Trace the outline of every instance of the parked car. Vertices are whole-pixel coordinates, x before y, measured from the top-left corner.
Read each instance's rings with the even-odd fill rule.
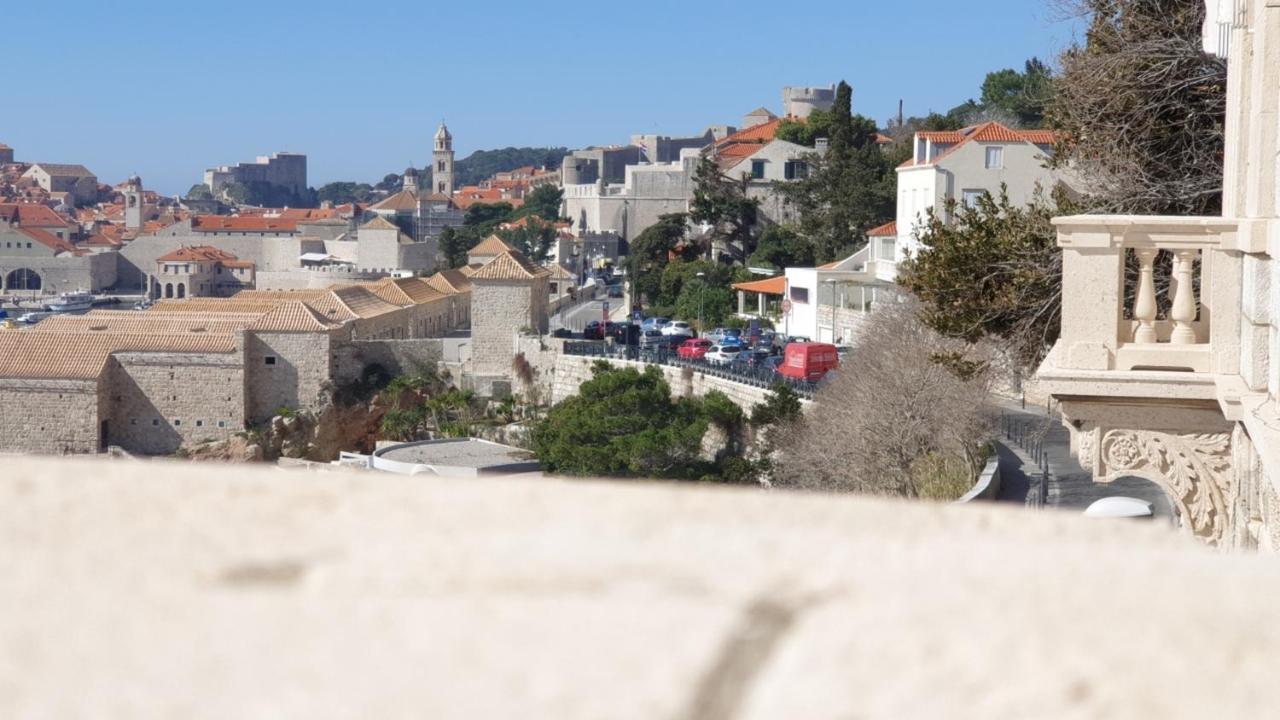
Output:
[[[640,326],[629,322],[624,322],[620,323],[607,323],[608,336],[613,338],[616,344],[625,345],[637,345],[640,343],[641,333]]]
[[[725,335],[720,339],[720,344],[725,345],[734,345],[746,348],[746,343],[741,336],[729,335]]]
[[[703,359],[708,351],[713,345],[709,340],[696,338],[686,340],[680,344],[677,350],[677,356],[682,359],[691,360]]]
[[[662,317],[647,317],[642,321],[641,326],[643,330],[661,330],[671,322],[670,318]]]
[[[784,358],[779,371],[782,375],[793,379],[814,382],[822,379],[829,371],[839,367],[839,357],[834,345],[826,343],[793,343],[787,345],[784,352]]]
[[[583,331],[583,338],[587,340],[603,340],[605,333],[604,324],[600,321],[594,320],[587,323]]]
[[[744,347],[740,344],[724,344],[720,345],[714,345],[705,352],[705,358],[708,363],[712,365],[728,365],[734,362],[741,356],[744,351]]]
[[[666,343],[667,336],[664,336],[659,329],[652,329],[642,330],[640,337],[640,346],[646,348],[656,348],[662,346]]]
[[[565,338],[573,338],[573,332],[567,328],[562,327],[557,329],[551,333],[552,337],[564,339]]]
[[[772,355],[761,365],[761,375],[771,380],[777,380],[781,376],[780,369],[785,357],[779,355]]]
[[[764,346],[751,349],[743,353],[745,361],[748,367],[754,370],[758,370],[766,366],[769,360],[777,356],[773,354],[770,348]]]
[[[694,333],[691,327],[687,322],[679,321],[671,321],[660,329],[664,335],[672,336],[693,337]]]

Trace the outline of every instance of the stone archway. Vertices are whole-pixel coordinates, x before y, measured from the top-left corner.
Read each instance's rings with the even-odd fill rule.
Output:
[[[19,268],[10,272],[5,276],[3,285],[6,290],[41,290],[43,283],[41,276],[36,272],[28,268]]]

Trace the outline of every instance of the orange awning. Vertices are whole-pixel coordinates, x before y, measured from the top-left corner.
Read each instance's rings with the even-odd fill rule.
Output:
[[[732,287],[737,290],[764,294],[781,296],[785,294],[786,282],[785,276],[776,276],[776,277],[760,280],[733,284]]]

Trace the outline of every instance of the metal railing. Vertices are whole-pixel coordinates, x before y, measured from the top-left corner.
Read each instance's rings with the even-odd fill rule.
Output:
[[[1031,482],[1026,500],[1026,505],[1035,508],[1042,508],[1047,504],[1049,483],[1052,476],[1049,468],[1045,444],[1046,428],[1044,424],[1028,418],[1002,413],[1000,418],[1002,435],[1023,450],[1032,460],[1040,471],[1033,473],[1026,473]]]
[[[605,359],[624,360],[671,367],[688,367],[705,375],[765,389],[781,383],[805,399],[813,399],[822,383],[798,380],[777,374],[768,366],[753,366],[744,360],[740,360],[721,365],[712,363],[703,359],[688,359],[679,357],[676,350],[663,346],[639,346],[614,344],[602,341],[571,341],[564,344],[564,354]]]

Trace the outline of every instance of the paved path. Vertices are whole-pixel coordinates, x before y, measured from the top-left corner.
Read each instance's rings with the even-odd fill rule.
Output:
[[[1019,404],[1011,401],[999,404],[999,411],[1022,429],[1023,442],[1006,441],[1010,451],[1022,465],[1019,470],[1029,470],[1032,477],[1046,467],[1050,472],[1045,506],[1081,512],[1098,499],[1114,496],[1135,497],[1152,503],[1156,517],[1172,519],[1173,514],[1168,497],[1159,486],[1141,478],[1122,478],[1111,483],[1097,483],[1093,481],[1091,473],[1083,468],[1071,454],[1069,433],[1056,412],[1050,414],[1042,407],[1021,408]],[[1006,499],[1002,491],[1000,499]]]
[[[581,332],[585,325],[592,320],[603,320],[603,300],[592,300],[570,308],[554,316],[551,323],[553,328],[558,327],[566,328],[575,332]]]

